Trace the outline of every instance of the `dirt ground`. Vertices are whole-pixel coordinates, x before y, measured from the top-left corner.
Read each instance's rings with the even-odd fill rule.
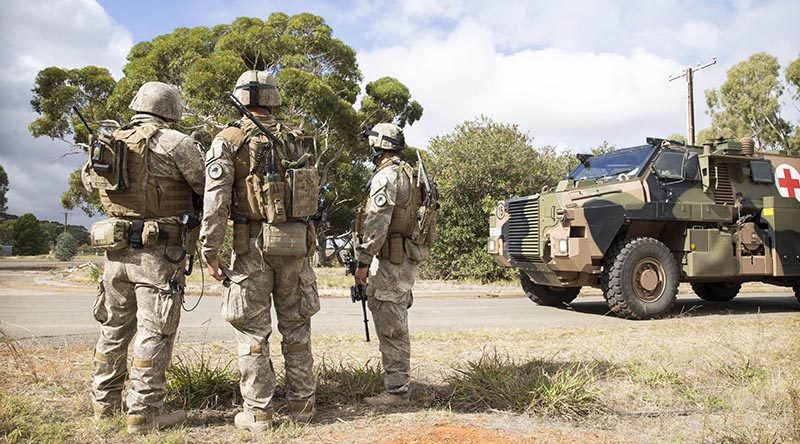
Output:
[[[124,417],[93,423],[89,395],[92,360],[91,345],[19,343],[0,333],[0,442],[221,443],[274,442],[306,443],[616,443],[690,442],[731,444],[800,442],[800,311],[722,316],[676,316],[664,320],[586,327],[489,330],[417,331],[412,333],[412,369],[413,393],[411,405],[400,408],[367,408],[359,399],[341,390],[319,405],[317,419],[311,425],[297,425],[287,421],[281,396],[276,397],[277,426],[273,432],[257,435],[235,429],[231,424],[240,402],[235,400],[212,408],[190,410],[188,423],[177,429],[131,439],[124,431]],[[467,407],[457,401],[453,378],[490,356],[507,358],[500,371],[526,368],[552,375],[543,395],[557,408],[499,408],[483,402]],[[7,270],[0,267],[0,294],[36,294],[46,287],[48,292],[67,295],[86,292],[92,285],[76,275],[88,266],[71,272]],[[379,354],[376,342],[365,343],[360,334],[318,334],[312,339],[317,366],[338,365],[359,368],[376,364]],[[206,362],[236,369],[233,341],[178,343],[173,361]],[[461,283],[455,291],[484,293],[518,291],[513,284],[488,287]],[[328,269],[317,273],[335,297],[340,277]],[[283,373],[277,332],[270,345],[277,373]],[[453,291],[451,283],[423,282],[426,291]],[[500,384],[486,398],[521,395]],[[321,383],[320,390],[331,388]],[[575,369],[565,373],[557,369]]]

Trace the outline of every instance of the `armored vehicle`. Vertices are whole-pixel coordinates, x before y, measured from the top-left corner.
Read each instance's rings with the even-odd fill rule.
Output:
[[[795,153],[755,152],[753,139],[719,140],[701,146],[686,146],[670,140],[648,138],[645,144],[594,156],[580,153],[580,164],[553,189],[544,188],[540,194],[499,202],[490,217],[490,233],[487,248],[497,264],[519,268],[522,287],[530,299],[541,305],[562,306],[572,301],[583,286],[600,287],[611,310],[620,317],[634,319],[656,318],[669,312],[675,302],[679,282],[688,282],[699,297],[709,301],[729,301],[737,295],[743,282],[760,281],[792,288],[800,301],[800,157]]]

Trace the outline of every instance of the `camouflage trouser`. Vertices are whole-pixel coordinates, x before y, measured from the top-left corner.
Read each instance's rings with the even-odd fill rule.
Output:
[[[123,386],[127,373],[127,352],[130,341],[135,337],[133,348],[133,362],[130,371],[130,389],[127,396],[128,414],[145,415],[157,414],[162,410],[166,384],[165,371],[170,361],[176,332],[179,323],[184,279],[183,271],[184,263],[174,264],[164,259],[164,246],[139,249],[127,249],[106,253],[103,280],[104,296],[100,296],[95,308],[95,316],[102,324],[100,337],[95,348],[93,383],[93,396],[95,405],[102,409],[114,409],[120,405]],[[167,252],[173,257],[180,255],[181,247],[170,247]],[[177,278],[180,290],[175,291],[170,288],[169,280]]]
[[[379,338],[382,363],[385,374],[385,388],[388,393],[405,394],[410,390],[410,343],[408,327],[408,310],[413,302],[412,290],[418,265],[406,259],[402,264],[393,264],[387,259],[379,259],[377,269],[370,272],[367,290],[369,308],[372,313],[377,334]]]
[[[278,256],[261,256],[255,239],[251,239],[249,253],[234,256],[232,266],[223,296],[222,307],[223,316],[236,330],[237,352],[241,376],[240,387],[244,401],[244,409],[251,411],[266,411],[270,409],[276,383],[275,373],[270,359],[268,339],[272,331],[270,310],[272,298],[277,313],[278,329],[282,337],[282,352],[285,363],[287,398],[289,402],[313,402],[316,387],[313,375],[313,359],[310,341],[310,317],[320,309],[314,273],[306,257]]]

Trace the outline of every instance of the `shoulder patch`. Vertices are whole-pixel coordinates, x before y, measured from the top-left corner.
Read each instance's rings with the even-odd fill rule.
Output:
[[[382,192],[377,194],[373,197],[373,200],[374,204],[378,207],[382,207],[386,204],[387,200],[387,199],[386,195]]]
[[[219,162],[212,162],[207,168],[206,172],[208,177],[214,180],[221,178],[224,171],[224,169]]]

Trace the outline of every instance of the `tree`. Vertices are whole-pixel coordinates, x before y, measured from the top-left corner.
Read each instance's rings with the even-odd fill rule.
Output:
[[[0,222],[0,245],[11,245],[13,242],[13,230],[16,219],[11,219]]]
[[[196,130],[206,143],[229,121],[238,117],[222,96],[231,89],[238,77],[245,69],[267,70],[276,75],[284,105],[275,110],[278,116],[300,126],[310,138],[308,142],[321,176],[321,208],[328,216],[329,230],[336,232],[346,231],[354,215],[354,203],[363,198],[361,186],[369,175],[365,165],[370,150],[357,140],[362,127],[378,118],[410,126],[422,116],[422,106],[412,99],[408,88],[396,79],[385,77],[369,83],[358,112],[354,107],[360,92],[361,73],[358,68],[355,50],[333,35],[333,31],[321,17],[306,13],[291,16],[275,12],[266,19],[239,17],[230,24],[211,27],[182,28],[135,45],[128,55],[128,62],[123,69],[124,77],[115,83],[102,83],[113,88],[112,94],[77,94],[87,88],[81,83],[70,80],[70,71],[50,67],[39,73],[34,91],[34,110],[43,115],[31,125],[31,134],[61,139],[78,132],[67,105],[76,97],[90,97],[93,121],[104,118],[127,119],[132,113],[126,108],[138,88],[146,81],[157,80],[181,86],[186,96],[187,111],[177,128],[185,131]],[[90,214],[99,210],[97,196],[85,192],[76,172],[70,178],[68,191],[61,197],[65,208],[77,207]],[[71,143],[84,140],[76,137]]]
[[[30,213],[26,213],[18,218],[14,224],[12,233],[13,241],[13,249],[12,251],[14,255],[26,256],[44,254],[48,252],[48,244],[45,233],[41,228],[35,216]]]
[[[792,90],[793,107],[800,113],[800,57],[799,57],[788,65],[785,71],[785,75],[786,79]],[[792,142],[792,148],[796,149],[800,149],[800,120],[795,127],[794,136]]]
[[[785,88],[779,77],[780,66],[776,58],[766,53],[756,53],[747,60],[734,65],[728,72],[726,80],[718,90],[712,89],[705,92],[709,113],[712,117],[712,129],[718,137],[726,132],[737,138],[745,136],[752,136],[760,147],[766,149],[790,148],[791,124],[781,117],[781,105],[780,100]]]
[[[69,261],[77,254],[78,246],[77,240],[68,232],[64,232],[59,235],[56,241],[53,253],[56,259],[60,261]]]
[[[440,219],[446,229],[439,228],[431,259],[423,268],[425,275],[445,279],[476,279],[487,281],[511,277],[511,273],[494,263],[485,250],[488,225],[488,212],[501,200],[536,193],[545,185],[552,185],[563,176],[567,159],[567,154],[558,154],[553,147],[534,147],[532,137],[520,131],[516,125],[496,123],[485,116],[458,125],[451,133],[433,138],[430,144],[430,167],[439,186],[441,197]]]
[[[7,212],[7,199],[6,195],[8,188],[9,183],[7,174],[1,164],[0,167],[0,214]]]

